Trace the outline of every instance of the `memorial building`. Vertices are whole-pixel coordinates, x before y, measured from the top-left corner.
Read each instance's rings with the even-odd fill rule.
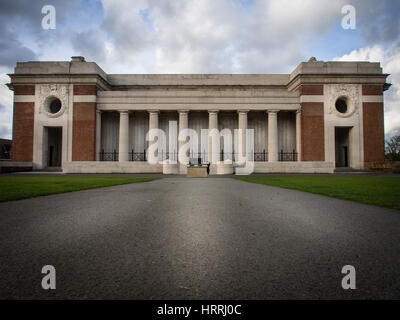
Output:
[[[211,162],[211,174],[231,174],[240,166],[238,153],[243,152],[247,160],[254,163],[254,173],[331,173],[337,168],[366,169],[375,163],[384,161],[384,123],[383,92],[390,87],[379,63],[363,62],[323,62],[312,58],[307,62],[303,62],[290,74],[107,74],[94,62],[86,62],[83,57],[72,57],[71,61],[59,62],[18,62],[8,87],[14,91],[12,162],[30,164],[35,171],[56,168],[67,173],[163,173],[186,174],[186,165],[175,161],[180,147],[190,140],[189,157],[200,158],[202,162]],[[234,129],[253,129],[254,139],[251,144],[245,139],[234,140]],[[168,147],[157,150],[158,160],[156,164],[148,162],[149,147],[154,142]],[[232,138],[218,137],[219,141],[204,134],[204,129],[218,129],[220,133],[232,132]],[[178,134],[186,129],[192,129],[196,139],[190,137],[183,141],[171,133],[174,129]],[[146,136],[151,129],[161,129],[164,135],[150,141]],[[218,145],[218,159],[211,159],[212,144]]]

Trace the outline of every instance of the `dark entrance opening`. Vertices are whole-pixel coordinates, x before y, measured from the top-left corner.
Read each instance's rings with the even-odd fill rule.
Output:
[[[48,153],[47,166],[50,167],[61,167],[62,157],[62,128],[60,127],[49,127],[47,128],[48,140]]]
[[[335,127],[335,155],[336,167],[348,167],[350,166],[349,161],[349,137],[350,129],[352,128],[346,127]]]

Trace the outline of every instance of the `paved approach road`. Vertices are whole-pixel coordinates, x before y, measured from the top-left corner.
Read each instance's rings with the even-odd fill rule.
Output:
[[[400,212],[301,192],[243,182],[228,178],[191,179],[172,177],[151,182],[83,191],[0,204],[0,298],[95,298],[162,299],[206,299],[355,298],[400,298]],[[57,289],[52,291],[41,290],[41,268],[45,265],[55,265],[57,278]],[[357,290],[345,290],[341,286],[343,265],[353,265],[356,269]]]

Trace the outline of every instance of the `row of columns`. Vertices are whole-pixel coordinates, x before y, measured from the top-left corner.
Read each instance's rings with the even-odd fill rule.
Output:
[[[274,162],[278,161],[279,150],[278,149],[278,129],[277,114],[280,110],[268,110],[268,162]],[[119,142],[119,161],[129,161],[129,111],[127,110],[120,111]],[[247,116],[248,110],[238,110],[238,129],[242,129],[241,134],[241,142],[242,146],[241,150],[242,156],[246,156],[246,132],[248,121]],[[301,151],[301,110],[296,110],[296,148],[298,155],[298,161],[301,161],[300,157]],[[96,160],[99,160],[99,156],[101,145],[101,111],[97,109],[96,120]],[[188,128],[188,110],[178,110],[179,116],[179,132]],[[149,130],[159,128],[159,122],[158,117],[159,113],[158,109],[153,111],[149,111]],[[209,110],[209,130],[214,129],[218,129],[218,110]],[[212,140],[210,136],[208,145],[209,151],[209,161],[212,162]],[[183,141],[179,141],[179,150],[185,142]],[[149,143],[150,145],[154,143],[154,141]]]

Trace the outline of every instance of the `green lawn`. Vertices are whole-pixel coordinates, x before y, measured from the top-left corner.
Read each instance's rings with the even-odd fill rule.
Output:
[[[88,177],[0,177],[0,202],[11,201],[47,195],[90,189],[126,184],[141,182],[145,182],[155,180],[152,178],[140,178]]]
[[[400,210],[400,178],[396,177],[275,177],[240,177],[236,179],[244,181],[297,190],[348,200],[384,207]]]

